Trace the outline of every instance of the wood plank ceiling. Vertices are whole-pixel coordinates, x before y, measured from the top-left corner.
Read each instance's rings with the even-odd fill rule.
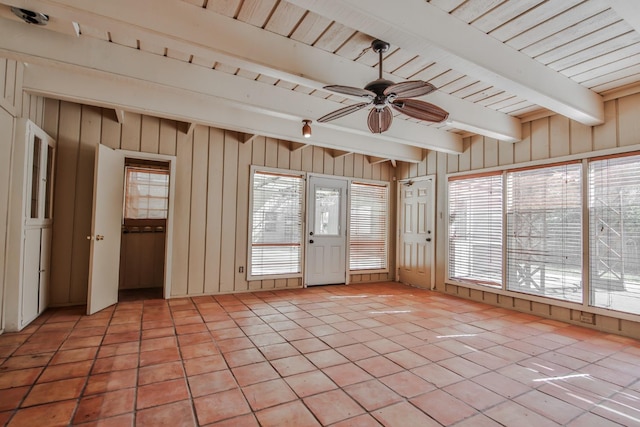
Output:
[[[123,8],[121,14],[132,12],[131,18],[116,19],[114,9],[92,10],[77,0],[1,1],[50,11],[53,20],[77,22],[78,38],[91,38],[202,67],[288,91],[323,100],[322,114],[357,101],[322,89],[325,84],[363,85],[377,77],[378,56],[370,48],[371,40],[386,36],[404,42],[392,45],[384,58],[386,77],[395,81],[424,79],[436,86],[439,91],[421,98],[427,102],[446,103],[453,120],[441,123],[426,123],[395,112],[396,118],[411,123],[409,130],[417,126],[457,135],[479,133],[515,142],[520,135],[501,130],[523,120],[553,113],[554,99],[545,105],[534,95],[546,85],[560,94],[568,87],[599,95],[593,97],[596,114],[602,97],[612,97],[623,91],[637,91],[640,86],[640,12],[633,0],[411,0],[404,2],[347,0],[344,14],[328,12],[336,1],[304,0],[165,0],[157,2],[157,10],[148,10],[148,20],[158,20],[157,26],[140,22],[139,28],[133,25],[137,15],[134,9],[144,9],[144,4]],[[451,55],[441,53],[451,39],[452,45],[459,42],[444,31],[434,50],[407,18],[405,29],[402,12],[423,11],[442,13],[450,25],[463,23],[468,34],[478,34],[478,40],[460,40],[460,48],[453,47]],[[243,28],[228,36],[263,34],[265,40],[229,40],[205,38],[186,39],[169,15],[172,11],[197,16],[199,20],[183,24],[195,26],[200,35],[219,26],[219,16]],[[492,71],[491,65],[464,67],[451,65],[470,63],[480,54],[499,63],[493,65],[504,69],[530,63],[544,68],[540,80],[520,82],[511,74]],[[315,75],[303,66],[276,63],[282,45],[294,52],[301,51],[300,62],[313,55],[336,71],[315,71]],[[364,4],[371,8],[382,7],[385,2],[400,10],[397,17],[387,12],[388,25],[370,24],[377,19],[375,10],[358,9]],[[481,120],[487,123],[508,115],[508,124],[484,127],[471,117],[484,112],[488,115]],[[274,35],[288,41],[274,46],[273,63],[267,63],[270,53],[263,51]],[[360,111],[350,123],[366,130],[366,113]],[[460,146],[441,145],[423,147],[457,152]],[[596,124],[598,117],[585,119],[585,124]],[[499,85],[506,79],[516,80],[516,84]],[[165,37],[158,36],[159,28],[166,28]],[[255,33],[246,30],[247,24],[259,31]],[[365,28],[374,28],[375,34],[363,32]],[[332,123],[339,130],[342,118]],[[283,106],[281,113],[293,114]],[[13,48],[5,47],[1,52],[10,52]],[[462,55],[465,48],[469,49],[469,56]],[[472,52],[485,47],[487,52]],[[190,7],[176,7],[176,2]],[[5,10],[1,16],[10,19]],[[227,44],[226,50],[217,46]]]

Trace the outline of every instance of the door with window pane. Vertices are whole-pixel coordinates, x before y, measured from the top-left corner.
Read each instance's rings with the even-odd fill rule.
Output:
[[[307,218],[307,244],[306,273],[307,285],[336,284],[346,283],[346,202],[347,184],[346,180],[311,176],[309,182],[309,200]]]
[[[434,240],[433,231],[433,217],[431,213],[432,199],[432,180],[423,180],[414,182],[410,181],[400,185],[401,200],[400,225],[400,252],[398,268],[400,281],[407,284],[425,287],[431,287],[431,263]]]

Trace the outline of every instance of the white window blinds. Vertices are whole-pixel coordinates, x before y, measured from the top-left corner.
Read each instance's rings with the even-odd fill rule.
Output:
[[[449,278],[460,281],[496,287],[500,287],[502,281],[502,178],[500,174],[474,177],[450,179],[448,184],[449,204],[449,260],[448,268]]]
[[[590,252],[590,297],[592,305],[605,308],[640,314],[640,188],[638,181],[640,174],[640,156],[629,156],[595,160],[589,163]]]
[[[378,270],[387,268],[388,240],[388,186],[354,182],[351,186],[350,237],[350,270]]]
[[[169,172],[162,169],[127,166],[125,170],[125,194],[124,217],[128,219],[167,219],[169,187]]]
[[[509,172],[507,176],[507,238],[506,242],[507,270],[507,288],[510,290],[581,303],[582,297],[581,285],[582,257],[581,230],[582,226],[581,213],[581,164],[575,163],[556,166]]]
[[[301,247],[304,179],[298,175],[290,175],[259,171],[254,171],[252,178],[252,206],[250,222],[251,228],[250,268],[249,272],[250,276],[300,275],[301,271]]]

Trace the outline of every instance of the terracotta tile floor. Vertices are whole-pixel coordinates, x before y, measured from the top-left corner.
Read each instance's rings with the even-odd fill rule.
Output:
[[[593,426],[640,425],[640,342],[394,283],[383,283],[165,300],[126,301],[90,317],[83,315],[83,307],[49,310],[21,333],[0,335],[0,425],[16,426],[82,425],[87,426],[320,426],[554,426]]]

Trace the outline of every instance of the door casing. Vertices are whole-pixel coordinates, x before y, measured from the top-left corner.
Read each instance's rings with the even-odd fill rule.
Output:
[[[124,176],[124,158],[147,160],[163,161],[169,163],[169,198],[166,227],[165,264],[163,283],[163,294],[165,299],[168,299],[171,295],[172,261],[173,232],[174,222],[175,187],[176,165],[176,156],[123,150],[122,150],[114,150],[122,159],[121,163],[122,167],[118,172]],[[124,187],[122,184],[119,195],[119,202],[121,207],[124,199]],[[120,234],[121,230],[120,227],[116,230],[109,230],[108,233],[115,233]],[[114,286],[117,293],[118,285],[118,280],[109,286]],[[122,209],[120,209],[120,219],[119,223],[122,224]],[[91,294],[88,291],[88,302],[91,298]],[[112,267],[119,271],[119,265]],[[118,250],[118,262],[119,260],[119,248]],[[92,216],[96,214],[92,211]],[[100,149],[97,145],[96,150]],[[90,237],[95,238],[95,236]]]
[[[436,211],[435,206],[436,200],[435,195],[436,183],[436,179],[435,175],[422,176],[424,177],[409,178],[397,181],[396,214],[397,219],[396,248],[396,267],[395,280],[400,282],[400,272],[402,244],[402,233],[404,222],[404,218],[402,215],[402,188],[410,182],[414,183],[426,181],[431,181],[431,190],[429,193],[428,207],[426,221],[429,226],[429,220],[432,232],[431,242],[432,248],[430,255],[430,289],[435,289],[435,268],[436,228],[435,219]]]

